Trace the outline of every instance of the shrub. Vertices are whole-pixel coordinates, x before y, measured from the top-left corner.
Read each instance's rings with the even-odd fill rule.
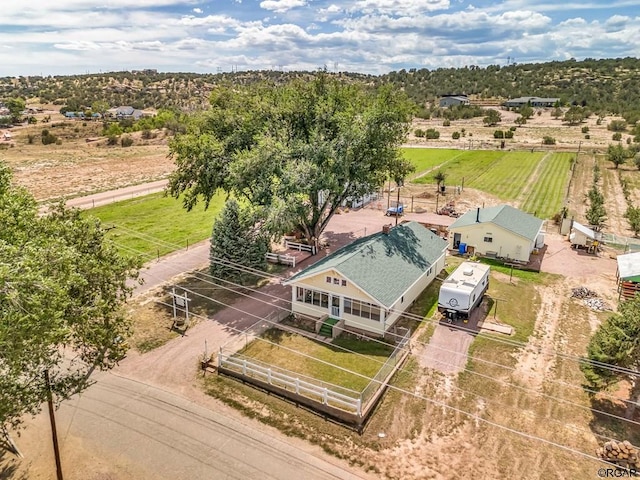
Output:
[[[607,125],[607,129],[611,131],[618,132],[622,132],[626,130],[626,121],[622,120],[613,120]]]
[[[449,127],[451,124],[451,123],[449,119],[445,119],[443,122],[443,126],[445,127]]]
[[[126,148],[132,146],[134,142],[133,138],[129,136],[123,136],[121,139],[121,146]]]
[[[27,137],[27,142],[28,144],[32,144],[34,143],[35,135],[31,134],[28,134]]]
[[[512,130],[508,130],[510,131],[505,131],[504,136],[504,138],[508,139],[512,139],[514,136],[514,131]]]
[[[583,134],[587,134],[589,131],[589,127],[585,126],[583,126],[581,130]]]
[[[150,129],[144,129],[141,134],[142,139],[148,140],[156,137],[156,133],[155,135]]]
[[[113,135],[109,135],[107,141],[107,145],[117,145],[119,136]]]
[[[602,123],[602,119],[600,118],[598,118],[596,122],[596,125],[601,125]]]
[[[62,139],[58,138],[56,138],[55,143],[57,145],[62,145]]]
[[[587,135],[584,135],[585,140],[586,139],[590,139],[590,135],[589,134],[585,134]]]
[[[501,130],[498,130],[494,131],[494,138],[499,139],[505,138],[504,137],[504,132]]]
[[[440,136],[440,132],[434,129],[427,129],[425,133],[426,138],[429,139],[438,139]]]
[[[546,145],[555,145],[556,143],[556,139],[550,136],[544,136],[543,139],[543,144]]]
[[[456,131],[452,133],[452,139],[456,139],[456,140],[460,138],[460,132]]]
[[[512,126],[508,129],[512,132],[515,132],[517,128],[516,126]]]
[[[620,141],[622,137],[622,134],[619,132],[615,132],[612,136],[612,140],[616,141]]]
[[[45,145],[53,144],[57,142],[58,138],[54,135],[49,132],[49,130],[45,129],[42,132],[42,143]]]
[[[421,138],[425,137],[425,131],[419,128],[414,131],[414,135],[419,138]]]

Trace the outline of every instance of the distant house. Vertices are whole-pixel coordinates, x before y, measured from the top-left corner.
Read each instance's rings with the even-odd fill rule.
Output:
[[[345,329],[377,335],[382,335],[389,330],[404,311],[433,280],[444,267],[447,243],[428,229],[416,222],[409,222],[395,227],[385,226],[383,231],[357,240],[300,272],[284,283],[292,286],[292,312],[320,319],[333,320],[332,324],[341,322]]]
[[[627,299],[633,298],[636,294],[640,293],[640,252],[636,252],[617,256],[617,280],[619,296],[623,297]]]
[[[115,108],[108,111],[112,116],[119,120],[129,119],[138,120],[144,116],[144,111],[136,109],[130,106],[121,106],[116,108]]]
[[[493,207],[472,209],[457,219],[449,228],[449,236],[450,248],[458,250],[465,244],[463,248],[466,252],[524,262],[528,262],[531,254],[535,248],[540,248],[544,245],[543,220],[508,205],[502,205]]]
[[[440,98],[439,103],[440,108],[447,108],[452,106],[465,105],[469,105],[470,101],[466,95],[445,95]]]
[[[553,107],[559,102],[560,98],[546,98],[531,96],[524,97],[520,97],[508,100],[504,104],[505,107],[514,108],[520,108],[524,106],[529,105],[532,107],[544,108]]]

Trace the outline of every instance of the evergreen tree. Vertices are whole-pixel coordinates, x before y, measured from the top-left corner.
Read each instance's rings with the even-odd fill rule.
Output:
[[[240,270],[238,266],[248,267],[252,269],[265,270],[267,266],[265,256],[269,248],[269,238],[262,233],[256,224],[253,217],[247,210],[243,210],[235,199],[230,199],[226,203],[221,215],[214,224],[211,237],[210,256],[210,272],[212,276],[239,281],[246,281],[256,277],[247,271]]]
[[[638,402],[640,395],[640,379],[631,371],[637,371],[640,366],[640,296],[638,293],[633,299],[623,302],[619,305],[618,312],[601,324],[591,339],[587,348],[588,361],[582,364],[581,368],[590,386],[596,389],[602,389],[620,380],[627,379],[631,381],[633,386],[630,397],[631,402]],[[626,412],[626,417],[631,418],[635,409],[635,403],[629,403]],[[615,369],[607,368],[611,365],[619,368]]]

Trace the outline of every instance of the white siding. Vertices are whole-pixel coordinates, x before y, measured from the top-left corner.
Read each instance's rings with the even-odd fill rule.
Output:
[[[535,247],[535,240],[529,240],[522,237],[500,227],[492,223],[477,223],[479,224],[449,230],[450,248],[453,248],[454,234],[458,233],[461,234],[460,241],[474,248],[477,253],[485,256],[488,252],[507,259],[514,259],[519,261],[528,262],[531,253]],[[486,237],[492,238],[492,242],[485,242]]]

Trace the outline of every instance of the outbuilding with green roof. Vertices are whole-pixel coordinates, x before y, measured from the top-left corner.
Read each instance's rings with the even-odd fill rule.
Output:
[[[401,314],[433,280],[444,267],[447,242],[417,222],[407,222],[394,227],[386,226],[383,231],[357,240],[296,274],[285,283],[292,286],[292,313],[318,318],[327,317],[340,321],[345,329],[382,335],[391,328]]]
[[[486,256],[490,256],[523,262],[527,263],[533,250],[544,246],[543,220],[509,205],[501,205],[485,208],[478,208],[470,210],[456,220],[449,228],[449,240],[451,249],[458,250],[463,243],[467,252],[471,252]]]

